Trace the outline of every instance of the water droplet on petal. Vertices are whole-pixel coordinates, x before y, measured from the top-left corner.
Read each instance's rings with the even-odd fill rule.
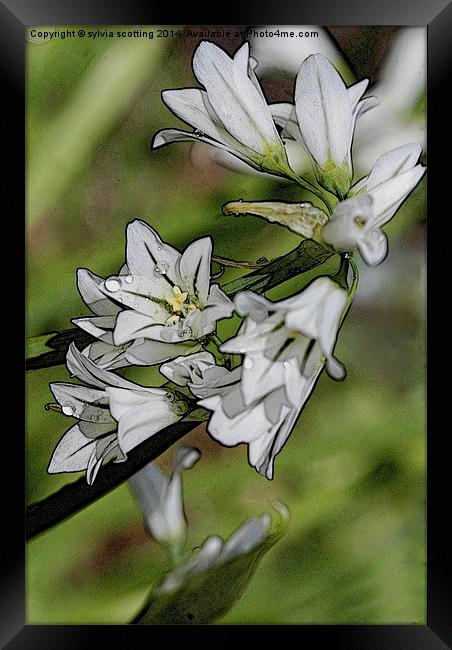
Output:
[[[163,261],[156,263],[155,271],[157,274],[164,275],[167,273],[169,266],[168,262]]]
[[[380,235],[378,238],[378,241],[382,242],[383,240],[384,242],[384,235]]]
[[[173,402],[175,401],[175,397],[174,393],[168,392],[165,396],[168,401]]]
[[[90,421],[95,423],[99,421],[99,415],[95,414],[92,414],[90,418]]]
[[[246,358],[244,362],[244,365],[245,369],[251,369],[253,367],[253,363],[251,359],[250,358]]]
[[[124,279],[126,283],[131,284],[133,280],[132,276],[131,275],[127,275]]]
[[[163,248],[159,245],[157,247],[158,252],[159,251]]]
[[[246,352],[246,349],[242,347],[241,349],[240,347],[240,353],[243,354]]]
[[[108,291],[113,292],[115,292],[119,290],[121,286],[121,282],[118,279],[114,278],[110,278],[105,281],[105,287]]]
[[[289,361],[284,361],[283,364],[284,368],[289,368],[290,366],[290,365]]]
[[[73,404],[67,404],[62,406],[62,413],[67,416],[73,416],[75,411]]]
[[[373,238],[378,238],[379,240],[379,231],[377,230],[373,230],[372,229],[371,234]]]

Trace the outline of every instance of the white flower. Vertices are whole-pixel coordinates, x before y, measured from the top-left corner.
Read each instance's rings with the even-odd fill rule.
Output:
[[[136,220],[129,224],[127,230],[127,265],[125,270],[118,275],[104,280],[85,270],[79,271],[79,287],[83,297],[94,313],[110,312],[93,318],[75,319],[75,323],[101,340],[85,350],[89,357],[104,366],[115,367],[128,364],[151,365],[200,349],[195,340],[215,331],[217,320],[231,316],[233,309],[233,304],[216,283],[210,286],[211,238],[207,237],[192,242],[181,255],[178,251],[162,241],[154,230],[144,222]]]
[[[160,372],[178,385],[187,385],[200,400],[199,405],[213,412],[207,427],[208,432],[224,446],[234,446],[241,443],[247,443],[249,463],[270,480],[273,476],[274,459],[286,442],[302,409],[306,403],[326,362],[327,372],[336,379],[343,379],[345,372],[343,367],[332,355],[341,318],[347,301],[347,292],[329,277],[315,279],[303,292],[292,298],[275,304],[252,292],[242,292],[236,296],[236,309],[239,314],[248,316],[236,337],[229,340],[220,347],[222,351],[244,355],[243,365],[230,371],[216,364],[212,355],[204,353],[181,357],[162,366]]]
[[[425,172],[426,168],[417,162],[422,151],[421,145],[408,144],[382,155],[375,163],[370,174],[354,185],[351,190],[352,197],[338,204],[333,213],[331,220],[323,227],[321,234],[323,241],[339,252],[350,251],[357,248],[366,263],[374,267],[385,259],[387,252],[387,238],[380,228],[392,218],[403,202],[417,185]]]
[[[125,461],[130,450],[157,432],[182,418],[187,409],[187,403],[183,400],[178,399],[174,392],[158,388],[144,388],[103,369],[99,368],[71,344],[67,356],[67,366],[70,373],[88,385],[80,385],[68,383],[54,383],[49,385],[65,416],[75,417],[79,421],[66,432],[54,450],[48,469],[48,473],[74,472],[86,470],[88,483],[92,484],[103,462],[112,459],[116,462]]]
[[[163,100],[174,113],[188,124],[196,128],[194,133],[173,129],[166,129],[155,134],[153,144],[154,148],[173,142],[190,140],[205,142],[233,154],[254,168],[278,175],[294,176],[288,164],[284,145],[278,133],[268,105],[254,71],[249,55],[249,44],[245,43],[232,58],[223,50],[212,42],[202,41],[196,50],[193,59],[193,68],[195,76],[205,89],[191,88],[163,91],[162,96]]]
[[[301,405],[295,404],[290,400],[279,369],[276,365],[268,364],[269,373],[274,379],[274,386],[248,400],[243,389],[243,365],[231,371],[222,366],[216,365],[214,357],[209,353],[202,353],[180,358],[161,366],[160,371],[173,382],[183,386],[188,386],[194,395],[200,398],[199,405],[213,412],[206,429],[214,439],[226,446],[235,446],[241,443],[248,443],[248,463],[270,479],[273,475],[273,458],[282,447],[291,431],[303,403],[303,386],[291,386],[291,396],[295,397],[295,391],[299,388],[296,397],[301,399]],[[276,439],[282,442],[279,446],[272,445]]]
[[[197,449],[186,447],[181,447],[176,450],[173,466],[169,477],[165,477],[160,471],[155,463],[150,463],[131,478],[130,483],[141,507],[147,528],[154,539],[160,543],[182,547],[185,542],[187,531],[187,523],[184,511],[181,474],[182,470],[191,468],[200,459],[200,454]]]
[[[295,91],[295,105],[283,103],[271,105],[272,113],[277,123],[284,127],[283,134],[302,143],[313,161],[318,181],[326,189],[343,198],[349,190],[353,174],[351,149],[356,120],[361,115],[378,103],[375,97],[362,98],[368,84],[367,78],[347,88],[338,72],[326,57],[321,54],[313,54],[303,61],[297,76]]]
[[[178,590],[193,576],[203,573],[214,567],[218,567],[252,551],[269,537],[271,529],[271,517],[267,512],[258,517],[250,518],[225,541],[217,535],[208,537],[198,551],[185,563],[167,574],[157,588],[156,593],[160,595]]]

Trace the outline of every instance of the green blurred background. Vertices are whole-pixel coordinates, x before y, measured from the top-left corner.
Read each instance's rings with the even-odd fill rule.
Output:
[[[276,498],[286,503],[293,515],[289,532],[264,559],[244,596],[220,623],[285,623],[342,624],[425,623],[425,493],[424,254],[425,184],[424,180],[387,227],[390,243],[389,257],[378,269],[363,268],[357,299],[341,332],[336,354],[349,370],[346,381],[338,384],[323,376],[288,442],[276,461],[275,479],[270,483],[247,465],[246,448],[224,449],[199,428],[180,442],[198,446],[204,453],[197,467],[183,476],[190,531],[187,549],[196,547],[209,534],[229,535],[246,517],[268,510]],[[115,273],[123,262],[125,225],[135,217],[149,222],[169,243],[182,248],[195,237],[211,234],[217,254],[242,259],[272,258],[296,246],[298,238],[285,229],[252,217],[233,219],[220,216],[222,203],[237,199],[300,200],[299,189],[268,177],[225,170],[214,163],[207,145],[175,145],[153,152],[148,148],[152,135],[160,128],[183,125],[160,102],[162,89],[195,85],[190,64],[198,38],[54,39],[49,42],[29,37],[27,45],[27,272],[28,336],[69,327],[71,318],[88,314],[77,291],[75,270],[82,265],[103,276]],[[27,623],[126,623],[134,616],[149,589],[168,566],[162,550],[145,534],[139,511],[127,485],[122,485],[104,498],[27,544]],[[47,475],[46,468],[55,444],[71,424],[68,419],[43,408],[52,399],[48,382],[69,380],[67,370],[63,366],[27,373],[27,500],[36,502],[75,478],[71,475]],[[324,34],[335,49],[340,44],[349,62],[337,63],[350,83],[356,73],[379,83],[383,62],[402,29],[334,28]],[[273,71],[263,76],[270,101],[289,100],[294,76]],[[317,270],[269,292],[271,298],[287,297],[320,272],[336,268],[336,258]],[[424,125],[424,90],[398,118],[404,124]],[[123,374],[149,385],[161,381],[155,369],[129,369]],[[216,40],[232,54],[242,41],[233,38]],[[220,325],[220,335],[231,336],[237,323],[229,321]],[[227,271],[220,282],[230,280],[241,272]],[[173,449],[160,460],[168,468]]]

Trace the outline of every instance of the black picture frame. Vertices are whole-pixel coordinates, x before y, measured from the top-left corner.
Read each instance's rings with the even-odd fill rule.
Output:
[[[191,6],[185,5],[177,14],[180,23],[230,24],[386,25],[428,26],[428,138],[429,152],[428,211],[430,218],[428,229],[429,248],[428,313],[429,328],[428,355],[429,360],[428,381],[429,422],[427,491],[428,495],[428,608],[427,625],[296,626],[297,645],[303,648],[324,646],[361,650],[442,650],[452,645],[452,610],[449,536],[447,532],[449,456],[443,450],[448,436],[446,382],[436,383],[435,360],[447,362],[447,350],[442,342],[446,316],[441,316],[442,302],[436,300],[434,284],[444,291],[442,283],[448,279],[444,264],[447,260],[445,223],[451,219],[446,199],[440,197],[450,182],[447,177],[450,155],[447,86],[451,69],[452,5],[446,0],[425,1],[421,0],[383,0],[378,3],[364,3],[354,0],[338,3],[331,0],[316,0],[314,4],[287,3],[272,10],[270,4],[250,2],[234,12],[228,2],[227,14],[220,18],[193,16]],[[79,648],[101,643],[128,644],[155,642],[155,630],[142,626],[47,626],[25,625],[24,542],[24,492],[23,469],[24,445],[19,426],[23,404],[17,403],[23,393],[22,369],[17,357],[23,349],[20,318],[23,313],[21,293],[17,286],[14,292],[17,304],[4,303],[7,324],[8,358],[8,394],[2,407],[11,417],[4,419],[1,505],[2,537],[0,632],[0,646],[13,650],[27,648]],[[77,24],[166,24],[175,22],[169,13],[164,17],[152,6],[133,0],[127,2],[94,0],[58,1],[7,0],[0,4],[1,58],[4,104],[11,114],[3,123],[4,131],[15,133],[8,151],[7,179],[4,189],[4,242],[15,241],[19,243],[14,261],[14,279],[19,279],[23,268],[24,160],[24,83],[25,79],[24,32],[28,25]],[[204,626],[202,636],[213,639],[220,627],[222,640],[227,641],[236,630],[235,626]],[[187,642],[185,625],[171,628],[171,641]],[[265,636],[281,639],[279,626],[265,626]],[[444,414],[437,426],[433,426],[435,413]],[[158,635],[168,633],[168,628],[157,628]]]

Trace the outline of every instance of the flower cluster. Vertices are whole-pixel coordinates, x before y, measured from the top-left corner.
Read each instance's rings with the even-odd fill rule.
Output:
[[[58,403],[50,406],[77,420],[55,448],[48,472],[86,471],[90,484],[104,461],[124,462],[132,448],[200,407],[208,413],[207,432],[226,447],[246,443],[250,465],[267,478],[273,478],[275,457],[286,443],[324,368],[333,380],[343,380],[346,371],[334,353],[338,334],[356,291],[358,276],[352,253],[356,248],[369,266],[380,264],[388,253],[387,237],[381,229],[393,216],[421,179],[426,169],[420,164],[421,146],[410,143],[379,156],[368,176],[356,181],[353,177],[352,145],[356,120],[378,103],[375,97],[365,95],[369,81],[363,80],[348,87],[330,61],[319,53],[308,57],[301,64],[296,80],[294,103],[268,104],[255,72],[257,62],[250,58],[247,42],[231,57],[213,43],[201,42],[194,55],[193,70],[202,87],[163,91],[164,104],[195,130],[166,129],[155,134],[154,147],[185,140],[205,142],[263,173],[281,176],[312,193],[317,203],[234,202],[225,213],[238,215],[252,213],[282,225],[322,246],[329,255],[341,254],[338,273],[318,276],[294,295],[276,303],[250,290],[239,291],[232,300],[211,277],[212,241],[208,236],[192,242],[182,253],[163,241],[152,227],[142,221],[134,221],[127,226],[126,259],[118,274],[104,279],[83,268],[78,271],[78,290],[93,315],[72,321],[94,338],[82,352],[72,345],[67,356],[67,368],[82,384],[53,383],[50,387]],[[147,471],[157,506],[147,523],[154,536],[164,541],[183,534],[182,511],[174,505],[177,522],[164,513],[182,469],[197,461],[194,452],[177,459],[172,482],[167,485]],[[118,375],[117,370],[132,365],[159,366],[163,386],[145,388]],[[286,140],[297,142],[311,160],[315,182],[299,176],[285,150]],[[243,319],[236,334],[223,342],[217,336],[217,322],[235,315]]]

